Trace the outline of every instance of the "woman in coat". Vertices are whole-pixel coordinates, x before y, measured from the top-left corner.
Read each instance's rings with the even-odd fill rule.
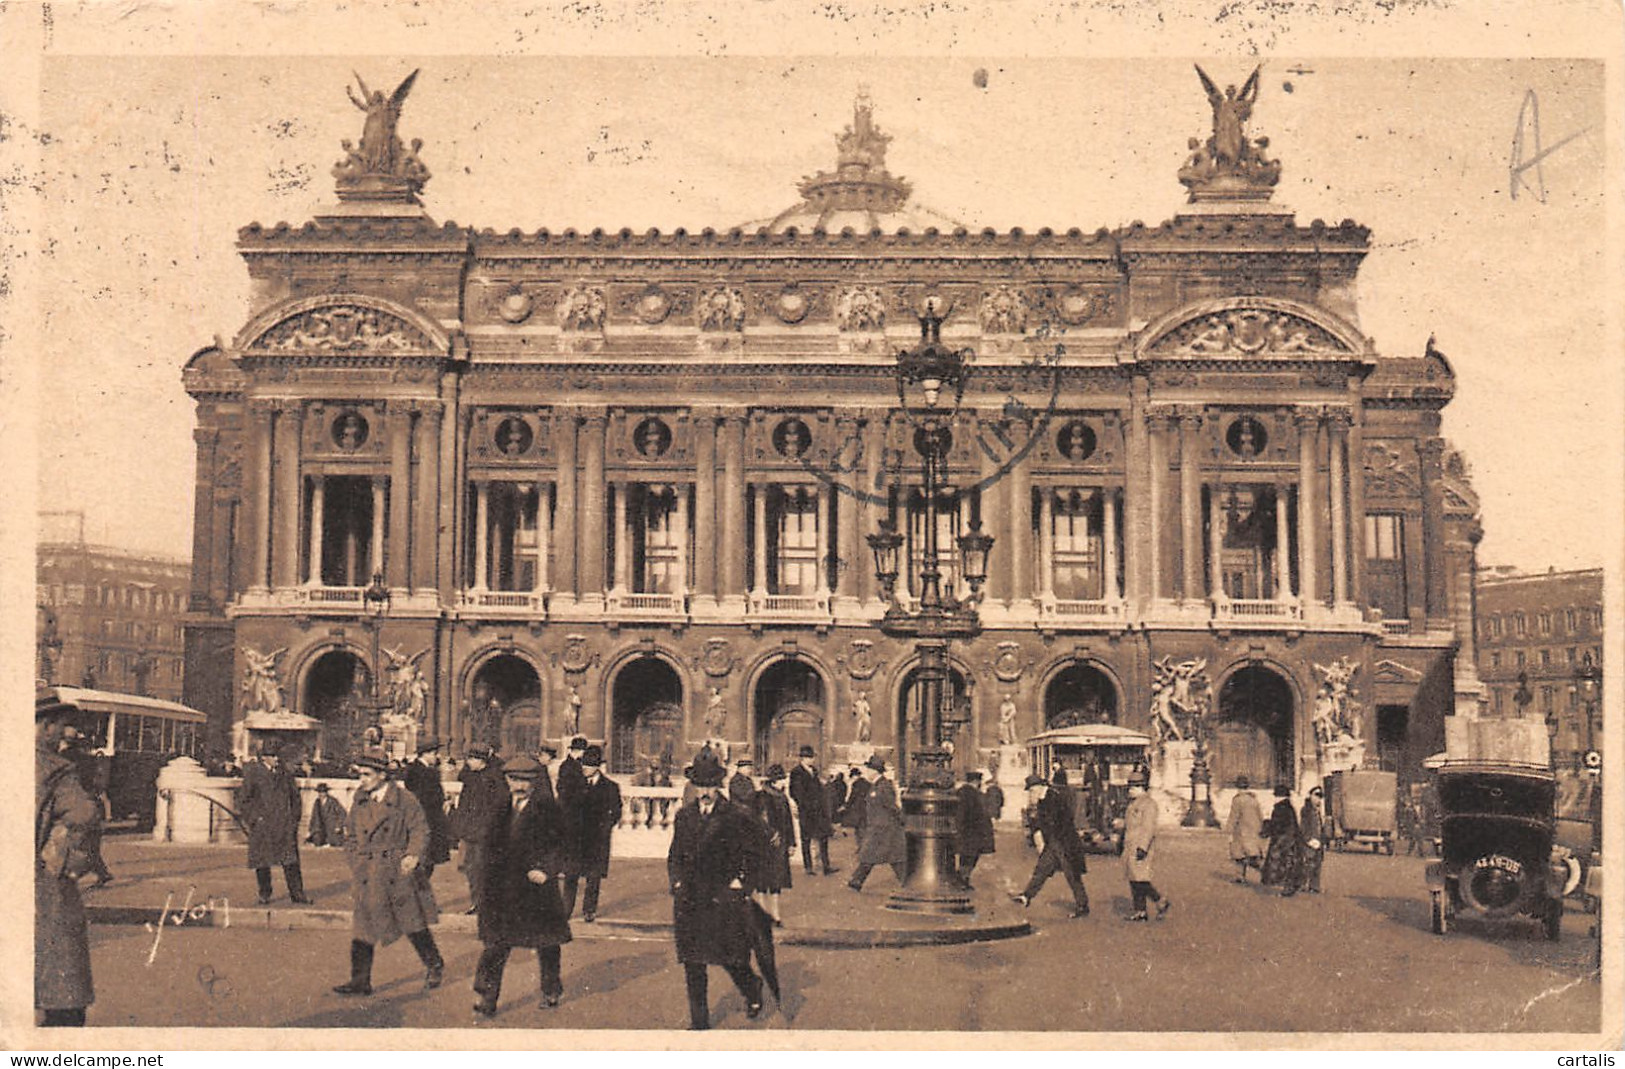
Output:
[[[1323,789],[1317,786],[1310,790],[1301,809],[1299,827],[1302,846],[1303,870],[1302,885],[1308,893],[1319,894],[1321,870],[1325,854],[1323,807]]]
[[[1263,818],[1260,804],[1256,796],[1249,790],[1250,780],[1245,776],[1238,776],[1236,782],[1238,792],[1233,799],[1226,823],[1225,830],[1229,840],[1229,855],[1238,865],[1237,883],[1245,883],[1248,868],[1262,868],[1262,836]]]
[[[350,981],[332,989],[340,995],[371,995],[371,968],[376,944],[388,945],[405,934],[426,967],[425,989],[435,989],[442,983],[444,964],[429,927],[439,919],[433,892],[423,871],[430,834],[428,823],[414,796],[388,777],[388,762],[381,753],[370,752],[354,760],[361,782],[350,811],[346,854],[352,873],[353,913]]]
[[[755,813],[765,826],[768,836],[768,844],[758,887],[765,897],[765,909],[775,925],[782,925],[779,896],[781,891],[792,886],[790,852],[796,845],[794,820],[789,799],[785,793],[787,777],[783,767],[775,764],[768,768],[765,785],[756,795],[754,801]]]
[[[94,1001],[87,921],[77,880],[92,867],[87,845],[91,834],[100,824],[100,811],[94,799],[85,791],[73,765],[57,752],[70,716],[78,712],[70,706],[36,706],[35,943],[34,1006],[43,1012],[43,1027],[83,1027],[88,1005]]]
[[[562,996],[561,949],[572,937],[559,885],[564,859],[564,829],[562,816],[551,796],[536,789],[544,768],[532,758],[522,756],[507,764],[503,772],[510,797],[503,800],[484,852],[485,871],[478,908],[478,935],[484,947],[475,971],[474,990],[480,997],[473,1010],[483,1018],[496,1015],[505,965],[515,947],[534,947],[538,953],[541,1007],[557,1006]]]
[[[863,802],[863,821],[859,829],[858,865],[848,885],[855,891],[861,891],[865,881],[874,867],[883,864],[891,865],[900,885],[906,877],[906,840],[894,785],[885,775],[885,763],[877,756],[871,756],[864,766],[864,775],[870,789]]]
[[[1149,793],[1147,779],[1137,774],[1129,780],[1128,791],[1131,800],[1125,815],[1124,844],[1123,856],[1132,899],[1132,911],[1126,920],[1145,922],[1148,918],[1147,901],[1156,902],[1158,919],[1162,918],[1171,906],[1171,901],[1160,894],[1153,884],[1153,854],[1159,810],[1154,798]]]
[[[307,905],[311,900],[304,893],[298,848],[298,833],[302,808],[299,788],[291,766],[298,756],[297,747],[289,745],[280,752],[267,752],[245,766],[238,801],[248,840],[248,867],[255,870],[260,905],[268,904],[272,899],[271,865],[282,866],[291,902]]]
[[[689,777],[697,792],[695,800],[683,806],[674,820],[672,840],[667,859],[669,884],[673,899],[676,956],[683,967],[692,1029],[709,1029],[708,965],[722,965],[747,1002],[746,1016],[755,1018],[762,1010],[762,980],[750,968],[752,941],[750,888],[758,885],[764,835],[754,817],[718,796],[725,770],[712,760],[697,758]]]
[[[1270,838],[1261,875],[1261,882],[1266,885],[1281,886],[1283,898],[1294,895],[1300,887],[1302,872],[1301,844],[1297,819],[1291,800],[1289,787],[1283,785],[1275,788],[1275,804],[1262,832]]]

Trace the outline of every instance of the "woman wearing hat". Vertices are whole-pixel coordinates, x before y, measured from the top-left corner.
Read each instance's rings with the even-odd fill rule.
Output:
[[[769,841],[759,887],[765,899],[764,908],[775,925],[782,925],[780,906],[780,891],[793,885],[789,854],[796,844],[795,827],[789,799],[785,793],[788,778],[782,766],[775,764],[768,767],[763,788],[757,793],[754,800],[755,812],[767,829]]]
[[[1279,886],[1283,897],[1290,897],[1298,892],[1302,876],[1301,844],[1297,818],[1292,804],[1289,787],[1283,784],[1276,787],[1274,792],[1276,800],[1270,816],[1264,825],[1263,832],[1270,838],[1261,875],[1261,882],[1266,885]]]
[[[1320,894],[1320,878],[1325,853],[1323,807],[1323,789],[1317,785],[1310,790],[1301,808],[1299,819],[1299,829],[1302,846],[1303,868],[1303,888],[1309,893]]]
[[[485,869],[478,906],[478,935],[484,947],[475,971],[474,989],[481,999],[473,1007],[476,1014],[489,1018],[496,1014],[506,963],[514,947],[533,947],[537,952],[540,974],[540,1005],[547,1009],[557,1005],[562,997],[561,946],[572,938],[560,887],[564,856],[564,824],[553,798],[537,789],[544,767],[530,757],[522,756],[507,764],[503,772],[509,796],[503,800],[484,852]]]
[[[758,884],[765,835],[758,821],[720,796],[725,772],[720,764],[703,751],[691,768],[689,780],[696,790],[696,798],[682,807],[674,820],[672,840],[667,859],[669,884],[673,900],[676,955],[684,970],[691,1029],[709,1029],[708,965],[722,965],[746,1001],[746,1016],[756,1018],[762,1010],[762,980],[749,967],[753,943],[750,889]]]
[[[889,864],[901,885],[906,877],[906,841],[895,786],[886,776],[887,766],[878,755],[871,755],[863,767],[864,780],[871,786],[863,804],[862,824],[859,829],[859,845],[858,864],[848,884],[853,891],[861,891],[864,883],[875,865]]]
[[[438,911],[430,885],[420,866],[429,847],[429,825],[418,803],[408,790],[388,778],[389,761],[380,751],[368,751],[352,762],[361,780],[351,808],[346,851],[352,874],[353,911],[350,980],[332,989],[340,995],[371,995],[371,971],[375,945],[391,943],[405,934],[426,968],[425,989],[439,988],[445,965],[428,926],[438,921]]]
[[[1250,779],[1243,775],[1236,778],[1237,792],[1231,804],[1225,828],[1229,841],[1229,855],[1238,865],[1237,883],[1245,883],[1248,868],[1262,868],[1262,837],[1263,815],[1257,796],[1250,791]]]

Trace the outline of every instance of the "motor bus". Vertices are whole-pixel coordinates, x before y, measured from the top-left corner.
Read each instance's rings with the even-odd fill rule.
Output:
[[[1144,734],[1111,724],[1092,724],[1051,729],[1029,737],[1026,743],[1033,771],[1049,780],[1057,768],[1066,770],[1068,784],[1076,800],[1076,825],[1086,847],[1097,852],[1121,853],[1129,777],[1138,768],[1148,768],[1152,739]]]
[[[95,783],[87,785],[105,795],[107,820],[134,820],[141,829],[151,829],[156,813],[156,778],[163,765],[177,756],[197,757],[202,748],[206,714],[182,704],[153,698],[76,687],[52,686],[37,691],[36,706],[69,706],[82,712],[77,725],[86,736],[86,747],[94,756]]]

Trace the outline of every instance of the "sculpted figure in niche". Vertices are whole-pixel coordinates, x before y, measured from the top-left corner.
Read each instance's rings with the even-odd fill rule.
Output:
[[[872,710],[865,691],[860,691],[854,699],[852,713],[855,719],[855,742],[860,743],[869,743],[872,738]]]
[[[565,702],[563,734],[573,736],[579,734],[583,701],[576,686],[570,686]]]
[[[1000,745],[1007,746],[1015,745],[1017,741],[1015,723],[1017,712],[1017,708],[1011,693],[1007,693],[1003,695],[999,710],[999,720],[998,725]]]
[[[704,720],[708,736],[719,738],[724,737],[726,728],[727,712],[721,689],[712,687],[704,716]]]
[[[661,456],[669,449],[672,434],[662,420],[651,418],[640,423],[634,434],[634,445],[640,455],[653,459]]]

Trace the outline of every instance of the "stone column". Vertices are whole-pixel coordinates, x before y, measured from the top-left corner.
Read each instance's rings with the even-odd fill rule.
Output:
[[[1054,487],[1042,486],[1038,488],[1039,514],[1038,532],[1039,542],[1039,600],[1046,603],[1054,600]]]
[[[196,427],[193,432],[196,461],[194,488],[194,525],[191,576],[189,590],[189,607],[195,611],[218,606],[211,604],[217,570],[223,570],[225,561],[214,554],[214,537],[218,524],[215,495],[216,467],[220,433],[215,427]]]
[[[1353,381],[1350,392],[1354,394],[1354,405],[1351,409],[1351,423],[1346,436],[1347,461],[1346,480],[1348,485],[1350,550],[1349,575],[1351,600],[1363,610],[1366,604],[1365,581],[1368,551],[1365,542],[1365,454],[1363,432],[1363,412],[1358,394],[1358,380]]]
[[[1010,552],[1008,569],[1010,598],[1013,605],[1026,601],[1030,602],[1034,595],[1032,576],[1033,552],[1033,529],[1031,467],[1030,458],[1016,465],[1010,470],[1009,481],[1008,519]]]
[[[694,491],[694,514],[695,576],[694,589],[696,609],[703,612],[715,608],[717,588],[717,568],[718,544],[716,528],[716,420],[714,411],[696,411],[693,420],[696,460]]]
[[[1448,572],[1446,567],[1443,498],[1443,440],[1435,436],[1422,438],[1418,443],[1422,497],[1422,560],[1426,615],[1429,626],[1448,623],[1450,612],[1448,594]]]
[[[1007,511],[1004,501],[1006,487],[1004,478],[995,477],[999,464],[991,449],[977,449],[980,454],[979,467],[979,478],[982,484],[981,497],[981,511],[982,529],[996,538],[994,554],[990,559],[989,573],[984,588],[985,606],[1001,606],[1008,601],[1008,571],[999,566],[1000,558],[1008,548],[1002,541],[1001,519]],[[992,431],[985,429],[992,421],[987,417],[979,417],[979,432],[992,440]]]
[[[275,403],[262,398],[249,401],[250,428],[249,443],[250,473],[248,499],[250,503],[248,571],[247,592],[257,594],[268,594],[271,511],[272,445],[272,422],[275,410]]]
[[[312,487],[309,541],[309,566],[307,578],[307,586],[316,587],[323,585],[322,574],[325,516],[325,476],[318,474],[312,477]]]
[[[1332,533],[1332,585],[1334,606],[1346,605],[1349,600],[1348,571],[1347,496],[1345,452],[1347,441],[1348,413],[1340,409],[1332,409],[1328,426],[1330,517]]]
[[[587,410],[583,422],[581,451],[584,455],[580,488],[580,539],[577,545],[579,565],[579,581],[582,601],[596,608],[602,606],[605,587],[606,536],[605,435],[607,415],[602,407]]]
[[[577,482],[577,416],[573,407],[556,410],[552,429],[557,460],[556,483],[555,539],[559,547],[556,564],[557,597],[561,604],[573,604],[578,590],[579,549],[580,543]]]
[[[275,518],[273,540],[273,586],[278,589],[293,588],[297,583],[300,520],[302,508],[299,468],[303,410],[300,402],[288,401],[280,407],[276,422],[274,495],[272,511]]]
[[[408,546],[410,539],[411,480],[410,475],[411,439],[411,411],[398,402],[391,402],[388,417],[391,459],[388,536],[386,550],[387,572],[386,582],[392,590],[404,590],[408,584]]]
[[[676,534],[677,548],[675,584],[675,593],[680,596],[686,595],[688,588],[688,557],[690,549],[689,524],[689,485],[677,482],[673,487],[675,499],[675,510],[673,522]]]
[[[860,500],[852,493],[842,492],[849,489],[868,490],[867,486],[860,483],[860,471],[856,469],[836,477],[839,481],[828,493],[835,547],[834,591],[838,608],[847,612],[856,611],[859,591],[859,569],[867,570],[866,547],[861,540],[859,530]],[[839,440],[843,443],[861,441],[859,426],[855,413],[848,412],[839,416],[836,421]],[[842,456],[848,464],[856,460],[856,454],[843,447]]]
[[[459,423],[463,418],[459,402],[460,388],[458,375],[446,374],[441,379],[441,410],[438,422],[438,492],[436,496],[436,578],[442,604],[453,604],[463,586],[466,569],[464,532],[467,524],[466,473]],[[443,709],[455,711],[457,703],[452,689],[454,685],[449,671],[440,674],[439,705]],[[449,642],[442,644],[442,664],[450,664]]]
[[[1320,415],[1318,411],[1301,407],[1293,415],[1299,434],[1299,460],[1298,505],[1300,562],[1300,599],[1306,605],[1319,602],[1317,566],[1317,537],[1316,508],[1318,499],[1316,490],[1317,442]]]
[[[1148,411],[1145,421],[1149,439],[1149,499],[1147,507],[1149,516],[1148,572],[1147,597],[1153,602],[1163,598],[1171,591],[1164,575],[1164,558],[1167,539],[1163,519],[1166,502],[1166,481],[1170,470],[1167,452],[1167,431],[1172,420],[1163,411]]]
[[[754,571],[750,593],[753,600],[767,595],[767,540],[766,533],[767,518],[766,503],[768,488],[766,484],[756,483],[754,487]]]
[[[384,556],[386,551],[385,534],[387,520],[386,513],[386,477],[374,475],[371,480],[372,500],[372,515],[371,534],[367,576],[355,576],[356,585],[370,585],[372,576],[382,573],[384,566]]]
[[[1222,548],[1228,525],[1228,514],[1226,509],[1222,484],[1216,480],[1209,486],[1209,528],[1210,542],[1209,581],[1208,596],[1215,603],[1224,602],[1227,598],[1223,582]]]
[[[880,523],[886,512],[882,482],[887,414],[884,410],[870,409],[863,412],[864,424],[863,429],[864,455],[863,479],[860,488],[864,496],[861,505],[854,500],[854,509],[859,512],[856,553],[862,559],[854,563],[857,573],[857,587],[862,605],[873,605],[881,597],[874,571],[874,563],[868,547],[867,535],[878,532]]]
[[[747,488],[744,476],[744,442],[747,414],[743,409],[727,412],[723,420],[723,458],[724,472],[722,498],[722,528],[719,539],[723,555],[723,573],[721,579],[722,609],[736,613],[744,612],[746,584],[745,553],[747,530],[745,507]]]
[[[1121,542],[1124,578],[1123,597],[1141,610],[1150,602],[1148,560],[1151,541],[1149,498],[1150,480],[1149,435],[1145,419],[1147,388],[1144,378],[1136,378],[1131,382],[1127,409],[1119,412],[1119,425],[1124,437],[1123,484],[1121,488],[1122,536]]]
[[[630,589],[629,574],[632,540],[628,519],[628,496],[631,484],[624,482],[616,482],[609,487],[613,495],[614,523],[611,548],[613,565],[612,571],[614,591],[625,594]]]
[[[476,483],[475,548],[474,578],[471,586],[474,591],[486,591],[489,580],[489,544],[490,540],[489,523],[489,481],[482,480]]]
[[[1199,441],[1203,415],[1198,411],[1188,409],[1179,415],[1180,460],[1181,470],[1182,594],[1184,600],[1202,600],[1201,466]]]
[[[813,490],[817,520],[817,594],[827,597],[831,591],[829,572],[830,556],[829,550],[833,540],[836,523],[834,503],[835,493],[828,491],[821,483],[816,485]]]
[[[546,480],[539,480],[536,485],[537,501],[536,536],[537,541],[534,592],[538,597],[549,590],[549,560],[551,540],[551,523],[553,484]]]
[[[1285,601],[1291,598],[1289,557],[1290,535],[1287,485],[1283,482],[1277,482],[1274,488],[1276,519],[1276,543],[1274,555],[1274,601]]]
[[[1104,581],[1102,589],[1106,600],[1113,602],[1121,600],[1122,594],[1118,584],[1118,545],[1116,500],[1118,491],[1116,487],[1107,486],[1100,491],[1102,503],[1102,534]]]
[[[411,587],[415,592],[427,593],[437,589],[436,567],[439,554],[438,520],[439,500],[442,491],[439,475],[440,435],[444,405],[438,401],[419,401],[416,406],[417,415],[414,436],[414,452],[416,459],[414,503],[415,521],[411,552]]]

